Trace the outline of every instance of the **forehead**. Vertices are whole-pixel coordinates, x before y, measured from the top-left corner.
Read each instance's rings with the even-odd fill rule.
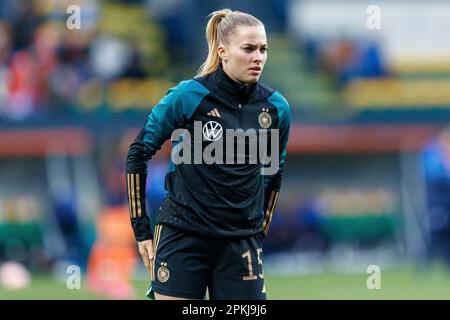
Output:
[[[258,44],[262,45],[267,44],[266,34],[264,26],[238,26],[235,31],[233,36],[231,40],[234,44],[240,45],[245,43]]]

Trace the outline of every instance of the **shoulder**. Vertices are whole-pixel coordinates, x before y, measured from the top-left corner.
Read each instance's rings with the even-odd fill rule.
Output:
[[[200,83],[194,79],[184,80],[180,82],[175,86],[170,88],[165,96],[161,99],[159,104],[174,107],[192,114],[204,98],[209,94],[209,90]]]
[[[267,98],[267,101],[276,108],[280,123],[281,126],[288,126],[291,120],[291,116],[289,104],[287,100],[281,93],[277,91],[272,89],[270,93]]]
[[[260,83],[258,83],[257,92],[258,90],[258,95],[263,98],[267,99],[267,101],[275,106],[275,107],[283,109],[289,109],[289,104],[286,98],[278,91],[272,88]]]
[[[257,95],[259,96],[267,99],[269,97],[276,91],[270,87],[265,85],[258,81],[256,91],[257,91]]]
[[[269,102],[270,103],[276,107],[280,111],[289,111],[289,104],[286,98],[279,92],[274,90],[267,99]]]
[[[184,80],[180,82],[175,86],[169,89],[166,97],[172,99],[176,100],[183,99],[189,99],[195,97],[206,96],[210,91],[202,84],[194,79]]]
[[[267,101],[272,105],[277,108],[278,116],[279,114],[280,119],[284,119],[285,121],[290,122],[290,117],[291,117],[289,104],[286,98],[279,92],[275,90],[273,90],[269,96],[268,95]]]
[[[192,80],[196,81],[203,86],[208,90],[213,91],[217,88],[217,83],[213,75],[215,74],[213,73],[211,73],[211,74],[195,76]]]

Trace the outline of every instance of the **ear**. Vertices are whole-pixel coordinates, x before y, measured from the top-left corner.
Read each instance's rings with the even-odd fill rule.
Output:
[[[222,61],[226,62],[228,58],[227,55],[226,49],[224,45],[222,44],[218,46],[217,51],[217,52],[219,56]]]

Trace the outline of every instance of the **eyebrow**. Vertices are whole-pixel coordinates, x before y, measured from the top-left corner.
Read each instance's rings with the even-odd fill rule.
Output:
[[[246,45],[254,47],[256,47],[259,45],[252,43],[243,43],[242,46],[246,46]],[[261,47],[266,47],[269,45],[265,44],[262,44]]]

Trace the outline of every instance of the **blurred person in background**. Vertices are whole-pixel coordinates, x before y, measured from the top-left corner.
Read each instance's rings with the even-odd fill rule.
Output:
[[[124,135],[117,143],[113,143],[110,151],[104,154],[102,164],[102,184],[105,191],[102,209],[97,220],[97,238],[90,251],[87,266],[87,282],[90,292],[102,294],[115,299],[130,299],[134,297],[134,291],[132,280],[138,260],[133,234],[128,225],[128,210],[126,200],[126,187],[122,182],[124,178],[124,164],[123,159],[128,149],[130,139],[129,135]]]
[[[450,268],[450,165],[450,128],[446,128],[438,135],[429,141],[425,147],[423,153],[423,158],[425,177],[427,208],[427,220],[424,224],[429,227],[426,233],[428,240],[428,255],[430,260],[439,259],[443,259]]]
[[[226,9],[211,13],[206,29],[209,53],[197,76],[174,87],[151,111],[143,128],[129,148],[126,167],[129,205],[132,226],[143,261],[151,276],[151,287],[149,292],[154,292],[156,299],[203,299],[208,288],[209,299],[266,299],[263,270],[262,241],[267,233],[277,201],[282,179],[290,122],[290,112],[288,103],[280,93],[258,82],[267,58],[267,42],[265,29],[262,22],[250,14]],[[165,186],[168,193],[157,214],[155,230],[152,235],[149,219],[145,210],[147,163],[176,129],[182,128],[193,137],[196,133],[194,121],[230,129],[279,130],[279,162],[274,175],[262,176],[262,163],[248,164],[249,154],[242,155],[234,148],[233,157],[245,157],[245,164],[175,164],[171,162],[165,178]],[[201,141],[200,152],[211,143]],[[197,146],[189,145],[192,153],[199,152]]]
[[[9,69],[8,67],[11,48],[11,40],[10,31],[7,25],[3,23],[0,23],[0,118],[5,117],[7,111],[6,104],[8,93],[8,89]]]
[[[380,50],[379,44],[374,40],[368,40],[356,39],[345,37],[344,37],[325,43],[312,39],[308,39],[306,45],[308,57],[322,69],[334,77],[337,85],[343,87],[352,80],[358,78],[377,78],[387,76],[388,72]]]
[[[163,161],[159,159],[154,158],[152,159],[151,170],[147,176],[146,189],[146,193],[148,213],[150,217],[151,225],[151,229],[153,233],[154,229],[154,224],[156,220],[157,214],[159,208],[163,202],[166,196],[166,191],[164,187],[165,176],[167,169],[167,161]]]

